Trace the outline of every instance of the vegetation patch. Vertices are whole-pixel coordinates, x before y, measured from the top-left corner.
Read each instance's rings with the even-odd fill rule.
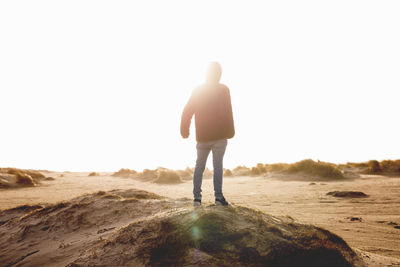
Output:
[[[247,176],[251,174],[251,169],[245,166],[237,166],[237,167],[233,169],[233,172],[234,176]]]
[[[10,174],[14,174],[14,175],[18,174],[22,174],[29,175],[32,179],[37,180],[44,179],[45,177],[43,174],[37,171],[32,170],[28,170],[13,168],[0,168],[0,172],[4,172]]]
[[[47,178],[43,174],[38,171],[13,168],[0,168],[0,188],[12,188],[19,187],[34,186],[41,183],[39,182]]]
[[[168,184],[172,184],[181,183],[182,181],[181,177],[179,176],[177,172],[168,170],[163,170],[159,172],[156,180],[154,180],[155,183]]]
[[[131,177],[136,175],[138,173],[134,170],[132,170],[125,168],[121,168],[120,170],[112,174],[112,176],[125,177]]]
[[[320,161],[316,162],[310,159],[306,159],[293,164],[291,164],[287,167],[285,171],[289,173],[301,173],[313,176],[317,176],[327,178],[344,178],[343,174],[334,164],[323,162]]]
[[[223,176],[226,177],[232,177],[233,175],[232,171],[229,169],[224,169],[224,171]]]
[[[367,162],[355,163],[350,162],[345,165],[345,166],[350,167],[357,168],[359,173],[366,174],[392,175],[396,176],[400,175],[400,161],[399,159],[397,160],[385,160],[379,161],[375,160],[371,160]]]
[[[35,183],[30,175],[23,173],[19,173],[18,171],[15,175],[15,179],[16,183],[25,186],[35,186]]]

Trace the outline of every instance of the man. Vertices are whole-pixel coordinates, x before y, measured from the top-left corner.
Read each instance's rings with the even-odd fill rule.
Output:
[[[223,165],[223,158],[227,144],[227,140],[233,137],[235,133],[234,126],[230,94],[228,87],[219,83],[222,71],[221,66],[216,62],[211,62],[208,66],[206,74],[206,82],[195,89],[192,94],[182,113],[181,126],[181,134],[183,138],[188,138],[190,125],[192,116],[195,115],[195,122],[197,146],[197,158],[193,178],[193,182],[194,206],[200,206],[202,197],[201,193],[201,189],[203,174],[208,156],[211,150],[213,155],[213,165],[214,171],[213,176],[215,204],[226,206],[230,204],[225,200],[222,191]]]

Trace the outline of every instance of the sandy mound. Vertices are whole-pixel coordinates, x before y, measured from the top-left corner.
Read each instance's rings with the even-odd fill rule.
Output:
[[[114,190],[107,192],[102,191],[89,195],[84,195],[67,202],[63,202],[53,205],[22,206],[0,212],[0,262],[0,266],[7,265],[19,262],[27,263],[31,266],[64,266],[77,258],[80,253],[99,243],[103,235],[114,229],[141,218],[146,218],[155,214],[162,210],[168,210],[182,206],[182,202],[176,201],[167,201],[155,194],[139,190],[129,190],[123,191]]]
[[[45,176],[41,173],[37,171],[31,170],[27,170],[12,168],[0,168],[0,189],[11,188],[31,186],[36,186],[34,185],[40,184],[40,181],[44,180]]]
[[[352,266],[362,264],[358,257],[341,238],[323,229],[312,226],[295,223],[292,219],[275,217],[253,210],[241,207],[229,207],[205,206],[194,210],[189,199],[166,199],[154,194],[139,190],[115,190],[87,195],[54,205],[23,206],[0,212],[0,260],[5,266],[15,264],[27,264],[33,266],[167,266],[195,265],[200,266],[263,266]]]
[[[194,210],[188,209],[141,221],[130,224],[115,232],[110,238],[76,261],[68,266],[95,266],[99,265],[138,266],[254,266],[352,266],[357,259],[356,255],[341,238],[325,230],[311,226],[297,224],[289,219],[277,218],[242,207],[225,207],[210,206]]]
[[[328,192],[327,195],[330,195],[334,197],[349,198],[364,198],[369,196],[365,194],[366,193],[355,191],[331,191],[333,192]]]

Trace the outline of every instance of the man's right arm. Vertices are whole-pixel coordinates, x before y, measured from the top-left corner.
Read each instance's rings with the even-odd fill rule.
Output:
[[[194,113],[195,108],[194,107],[194,96],[193,92],[183,111],[181,119],[180,131],[183,138],[188,138],[189,136],[189,131],[192,117]]]
[[[225,112],[226,118],[225,116],[226,130],[226,138],[230,138],[234,137],[235,133],[235,130],[233,116],[231,100],[230,92],[228,88],[229,87],[226,87],[225,92]]]

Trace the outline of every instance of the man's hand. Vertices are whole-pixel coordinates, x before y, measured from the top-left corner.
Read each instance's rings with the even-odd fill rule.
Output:
[[[181,132],[181,136],[185,139],[187,139],[189,136],[189,131],[183,131],[185,132]]]

